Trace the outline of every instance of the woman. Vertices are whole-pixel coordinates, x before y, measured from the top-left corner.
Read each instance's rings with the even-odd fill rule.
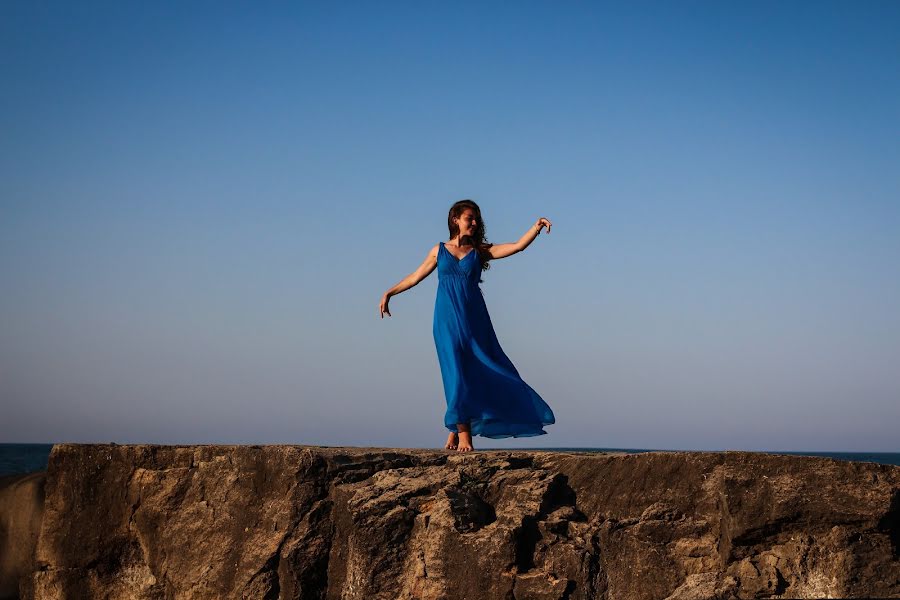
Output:
[[[486,242],[484,225],[478,205],[470,200],[462,200],[452,205],[448,216],[449,240],[434,246],[418,269],[385,293],[380,301],[379,314],[391,316],[388,305],[390,298],[416,285],[437,268],[439,279],[434,315],[433,331],[447,404],[444,422],[450,433],[444,448],[463,452],[473,450],[472,435],[480,435],[490,438],[521,437],[546,434],[542,426],[555,423],[553,412],[538,394],[524,382],[498,342],[479,286],[481,273],[490,267],[488,261],[503,258],[525,250],[546,226],[549,234],[552,223],[541,217],[516,243],[492,244]]]

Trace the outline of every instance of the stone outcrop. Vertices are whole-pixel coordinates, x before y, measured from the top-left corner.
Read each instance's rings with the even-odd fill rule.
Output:
[[[462,454],[441,451],[285,446],[165,446],[57,445],[51,453],[46,479],[42,521],[30,572],[20,579],[20,594],[26,598],[230,598],[519,600],[636,599],[702,600],[715,598],[900,596],[900,467],[819,458],[748,453],[691,453],[595,454],[491,451]]]
[[[44,472],[22,475],[15,475],[0,477],[0,599],[18,597],[19,581],[34,570],[33,553],[38,538],[41,521],[44,491]]]

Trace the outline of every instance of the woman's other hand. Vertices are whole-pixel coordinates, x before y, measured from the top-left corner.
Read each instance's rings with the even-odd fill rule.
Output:
[[[552,223],[547,219],[542,217],[538,219],[535,226],[538,228],[538,233],[539,235],[544,226],[548,227],[547,228],[547,232],[549,235]]]
[[[383,320],[384,315],[392,316],[389,310],[389,296],[386,294],[382,297],[379,308],[381,317]]]

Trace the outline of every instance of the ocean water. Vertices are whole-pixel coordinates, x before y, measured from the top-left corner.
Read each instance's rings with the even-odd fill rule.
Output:
[[[32,472],[46,469],[47,464],[52,444],[0,444],[0,476]],[[840,460],[868,462],[896,465],[900,465],[900,453],[821,452],[769,452],[773,454],[781,454],[805,456],[817,456],[828,457]],[[516,450],[532,450],[578,452],[629,452],[633,453],[652,451],[645,449],[587,448],[578,448],[560,447],[558,448],[522,448]]]
[[[38,471],[46,469],[52,444],[6,444],[0,444],[0,476]]]

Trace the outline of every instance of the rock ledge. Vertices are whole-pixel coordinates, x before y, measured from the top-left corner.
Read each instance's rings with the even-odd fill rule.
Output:
[[[22,598],[231,598],[519,600],[664,599],[900,596],[900,467],[819,458],[748,453],[693,453],[591,454],[530,451],[481,451],[464,455],[441,451],[291,446],[62,445],[53,447],[44,484],[45,497],[33,564],[18,582]]]

